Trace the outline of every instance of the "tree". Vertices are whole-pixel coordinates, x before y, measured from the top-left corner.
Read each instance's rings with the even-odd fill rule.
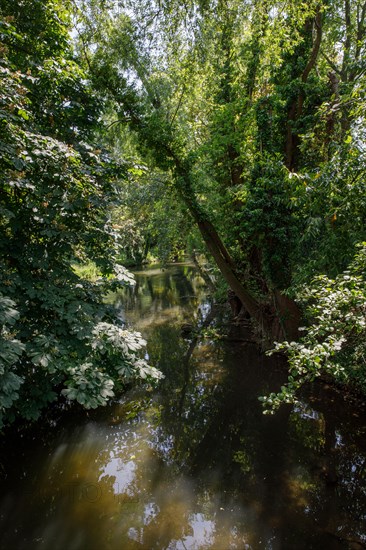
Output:
[[[197,170],[199,163],[203,158],[200,143],[195,150],[186,134],[187,129],[189,137],[192,132],[192,121],[186,119],[193,113],[181,106],[187,93],[184,81],[187,76],[191,76],[195,82],[200,75],[190,61],[190,52],[178,52],[188,59],[183,63],[185,70],[178,70],[176,65],[177,53],[172,54],[173,63],[170,75],[161,73],[147,57],[143,32],[134,28],[134,23],[122,13],[113,23],[113,16],[108,24],[111,30],[106,41],[99,35],[94,55],[88,63],[92,65],[95,78],[96,86],[111,94],[122,120],[127,120],[138,135],[141,143],[147,149],[160,169],[165,169],[171,172],[175,188],[196,224],[207,247],[225,279],[241,301],[245,308],[261,327],[265,335],[274,333],[272,318],[265,315],[262,305],[248,289],[245,282],[236,271],[234,262],[211,220],[207,209],[198,197],[199,179],[201,175]],[[127,78],[123,76],[123,70],[136,73],[136,87],[127,84]],[[276,333],[281,333],[286,320],[280,326],[276,320]],[[140,81],[141,94],[136,89]],[[278,304],[281,310],[285,300]],[[288,323],[287,330],[291,330],[292,326]],[[177,92],[181,86],[181,95]],[[139,54],[138,50],[146,53]]]
[[[108,95],[115,124],[127,125],[138,136],[141,154],[153,165],[164,171],[199,231],[209,253],[219,268],[223,277],[269,340],[297,339],[298,308],[290,297],[300,296],[299,286],[319,273],[333,278],[347,268],[359,242],[364,240],[365,203],[363,197],[364,165],[364,129],[359,105],[364,103],[364,67],[363,60],[366,9],[363,2],[335,1],[287,2],[254,1],[184,2],[182,6],[173,0],[162,4],[135,2],[120,2],[118,11],[105,12],[102,18],[92,2],[82,2],[90,8],[91,16],[80,23],[83,51],[92,70],[96,87]]]
[[[286,342],[276,345],[275,351],[285,350],[289,360],[289,381],[281,388],[281,392],[261,398],[268,412],[272,412],[285,402],[289,403],[296,401],[296,391],[307,382],[311,382],[321,376],[330,376],[340,384],[347,384],[358,392],[366,394],[366,364],[365,360],[366,300],[365,268],[366,260],[366,243],[363,242],[348,269],[333,279],[320,274],[310,285],[302,287],[301,299],[306,305],[306,318],[310,325],[303,328],[304,335],[299,342]]]
[[[124,162],[116,163],[91,140],[102,107],[89,87],[85,72],[74,60],[69,44],[69,13],[57,0],[44,2],[23,2],[18,5],[4,1],[0,3],[2,60],[0,66],[1,182],[0,290],[1,306],[0,383],[0,424],[7,422],[20,415],[28,419],[37,417],[43,407],[61,393],[87,407],[102,405],[131,379],[156,379],[161,375],[138,356],[145,343],[139,334],[124,329],[120,324],[113,309],[103,303],[106,292],[122,284],[132,284],[132,276],[121,266],[114,264],[118,250],[109,212],[119,202],[117,180],[129,176]],[[94,284],[77,276],[72,266],[75,261],[94,260],[104,277]]]

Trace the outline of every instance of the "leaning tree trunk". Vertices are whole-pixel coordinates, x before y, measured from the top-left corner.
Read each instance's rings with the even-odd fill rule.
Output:
[[[212,256],[225,281],[240,300],[243,306],[250,316],[258,325],[263,338],[268,343],[274,340],[295,339],[298,335],[298,329],[300,317],[298,308],[294,302],[277,291],[275,293],[275,303],[271,313],[267,311],[261,302],[252,296],[245,283],[240,280],[236,272],[234,263],[229,253],[212,223],[208,219],[198,203],[191,185],[191,177],[189,167],[170,150],[170,156],[175,160],[177,189],[195,221],[208,250]]]
[[[180,157],[174,150],[166,138],[161,139],[155,130],[153,133],[146,132],[146,126],[138,116],[131,110],[129,123],[143,136],[143,141],[158,152],[158,158],[163,150],[167,156],[173,163],[175,170],[174,176],[177,190],[195,222],[207,247],[224,279],[239,299],[251,318],[257,323],[266,346],[276,340],[294,339],[297,337],[298,319],[296,304],[292,302],[290,309],[287,303],[288,299],[278,300],[270,313],[265,306],[254,297],[247,288],[244,282],[240,280],[236,272],[234,263],[230,255],[215,228],[197,201],[192,184],[192,176],[190,162],[186,159]],[[152,107],[156,107],[154,96],[151,100]]]

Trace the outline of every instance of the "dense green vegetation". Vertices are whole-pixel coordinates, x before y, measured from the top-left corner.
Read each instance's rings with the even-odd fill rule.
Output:
[[[0,346],[0,425],[19,415],[27,419],[37,418],[42,407],[56,398],[59,392],[87,407],[103,404],[132,378],[156,378],[160,375],[138,355],[145,343],[140,334],[127,331],[120,325],[114,311],[103,302],[106,291],[132,282],[132,276],[114,262],[119,249],[109,212],[118,202],[117,180],[128,178],[127,167],[122,163],[113,162],[106,152],[98,147],[94,138],[102,105],[88,83],[88,76],[74,59],[69,43],[69,15],[59,2],[2,2],[1,40],[2,44],[0,114],[1,133],[0,312],[2,328]],[[103,277],[95,284],[75,274],[73,262],[95,261]]]
[[[216,267],[220,278],[234,292],[267,347],[278,340],[277,349],[286,350],[290,361],[290,379],[279,395],[264,399],[269,408],[293,399],[299,386],[325,372],[364,391],[366,386],[365,341],[365,228],[366,214],[365,173],[365,68],[366,4],[360,0],[318,0],[305,3],[258,0],[244,2],[236,0],[164,2],[78,0],[69,4],[54,0],[10,2],[1,0],[1,255],[1,407],[7,420],[18,414],[34,418],[42,406],[56,397],[55,389],[87,406],[102,404],[131,377],[156,377],[160,375],[135,354],[143,345],[140,336],[123,330],[102,298],[112,286],[130,282],[130,275],[115,261],[140,262],[150,253],[165,261],[192,249],[206,253]],[[103,278],[95,285],[73,269],[73,264],[93,261]]]

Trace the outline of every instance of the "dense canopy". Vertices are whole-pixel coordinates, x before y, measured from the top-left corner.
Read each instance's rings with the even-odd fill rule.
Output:
[[[290,366],[289,381],[279,394],[263,398],[268,408],[293,399],[299,386],[325,372],[339,381],[366,392],[365,335],[365,242],[366,202],[365,183],[366,3],[360,0],[313,0],[309,2],[257,0],[113,1],[76,0],[65,4],[56,0],[11,2],[0,0],[1,78],[1,274],[0,285],[2,333],[0,375],[1,407],[5,417],[33,417],[60,387],[64,395],[90,407],[103,403],[131,378],[159,378],[159,374],[137,352],[144,345],[139,335],[120,327],[115,312],[104,303],[107,290],[131,279],[120,263],[138,263],[153,255],[163,261],[176,258],[183,252],[205,254],[216,270],[215,284],[223,293],[230,289],[265,346],[287,351]],[[96,283],[81,277],[74,265],[94,261],[102,278]]]

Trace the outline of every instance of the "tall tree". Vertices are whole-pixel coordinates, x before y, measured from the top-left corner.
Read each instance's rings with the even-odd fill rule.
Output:
[[[155,151],[155,162],[171,171],[177,190],[197,225],[204,241],[225,279],[252,317],[262,326],[263,332],[280,338],[296,334],[298,308],[279,291],[287,286],[289,278],[274,272],[284,270],[278,251],[286,236],[278,243],[272,236],[263,235],[261,244],[252,242],[245,231],[248,198],[257,187],[255,180],[262,178],[265,163],[257,157],[263,154],[263,139],[257,141],[258,92],[265,87],[270,75],[268,63],[278,62],[280,45],[277,38],[275,52],[268,53],[267,47],[279,25],[277,20],[271,22],[269,2],[257,2],[252,6],[237,2],[221,3],[216,7],[207,4],[189,8],[182,19],[173,4],[168,4],[174,25],[167,20],[167,13],[151,4],[141,10],[135,20],[130,11],[118,16],[114,15],[96,41],[94,54],[90,58],[98,83],[111,93],[119,106],[120,122],[128,122],[149,152]],[[269,197],[269,209],[273,210],[281,194],[285,204],[276,207],[278,222],[286,211],[286,223],[291,225],[290,201],[273,186],[274,194],[262,188],[261,202],[266,200],[264,193]],[[270,258],[276,258],[269,279],[262,263],[272,264]],[[289,188],[285,171],[276,175],[282,188],[281,178]],[[299,33],[288,48],[302,41]],[[225,221],[231,216],[238,222],[233,225]],[[278,233],[287,231],[288,227],[276,228]],[[262,280],[253,293],[253,283]],[[300,25],[309,15],[301,14]],[[268,249],[263,260],[263,246]],[[123,81],[127,71],[130,79]]]
[[[168,174],[173,186],[199,230],[206,246],[228,284],[267,337],[280,339],[297,337],[298,308],[288,295],[294,295],[296,283],[307,281],[323,270],[329,274],[343,270],[354,253],[356,242],[363,239],[364,202],[361,194],[364,165],[361,141],[362,125],[357,117],[356,98],[361,98],[364,90],[362,58],[364,9],[362,3],[312,1],[308,3],[263,1],[172,2],[126,2],[103,16],[93,10],[94,3],[86,2],[93,15],[79,25],[83,49],[93,73],[96,87],[104,90],[115,110],[114,122],[129,126],[139,139],[141,154]]]
[[[91,140],[102,107],[88,85],[85,71],[75,62],[69,43],[69,13],[59,1],[50,0],[46,2],[0,2],[1,75],[0,88],[1,159],[0,212],[0,260],[1,264],[0,287],[1,336],[0,341],[0,425],[20,415],[28,419],[37,417],[42,407],[62,393],[87,407],[105,404],[115,391],[132,378],[157,378],[160,374],[137,355],[144,344],[140,334],[123,330],[113,309],[104,304],[103,297],[108,290],[133,281],[123,267],[115,265],[117,248],[109,211],[118,202],[117,179],[129,177],[124,163],[116,164]],[[103,276],[114,274],[113,282],[104,278],[96,285],[78,277],[73,268],[73,262],[94,260]]]

